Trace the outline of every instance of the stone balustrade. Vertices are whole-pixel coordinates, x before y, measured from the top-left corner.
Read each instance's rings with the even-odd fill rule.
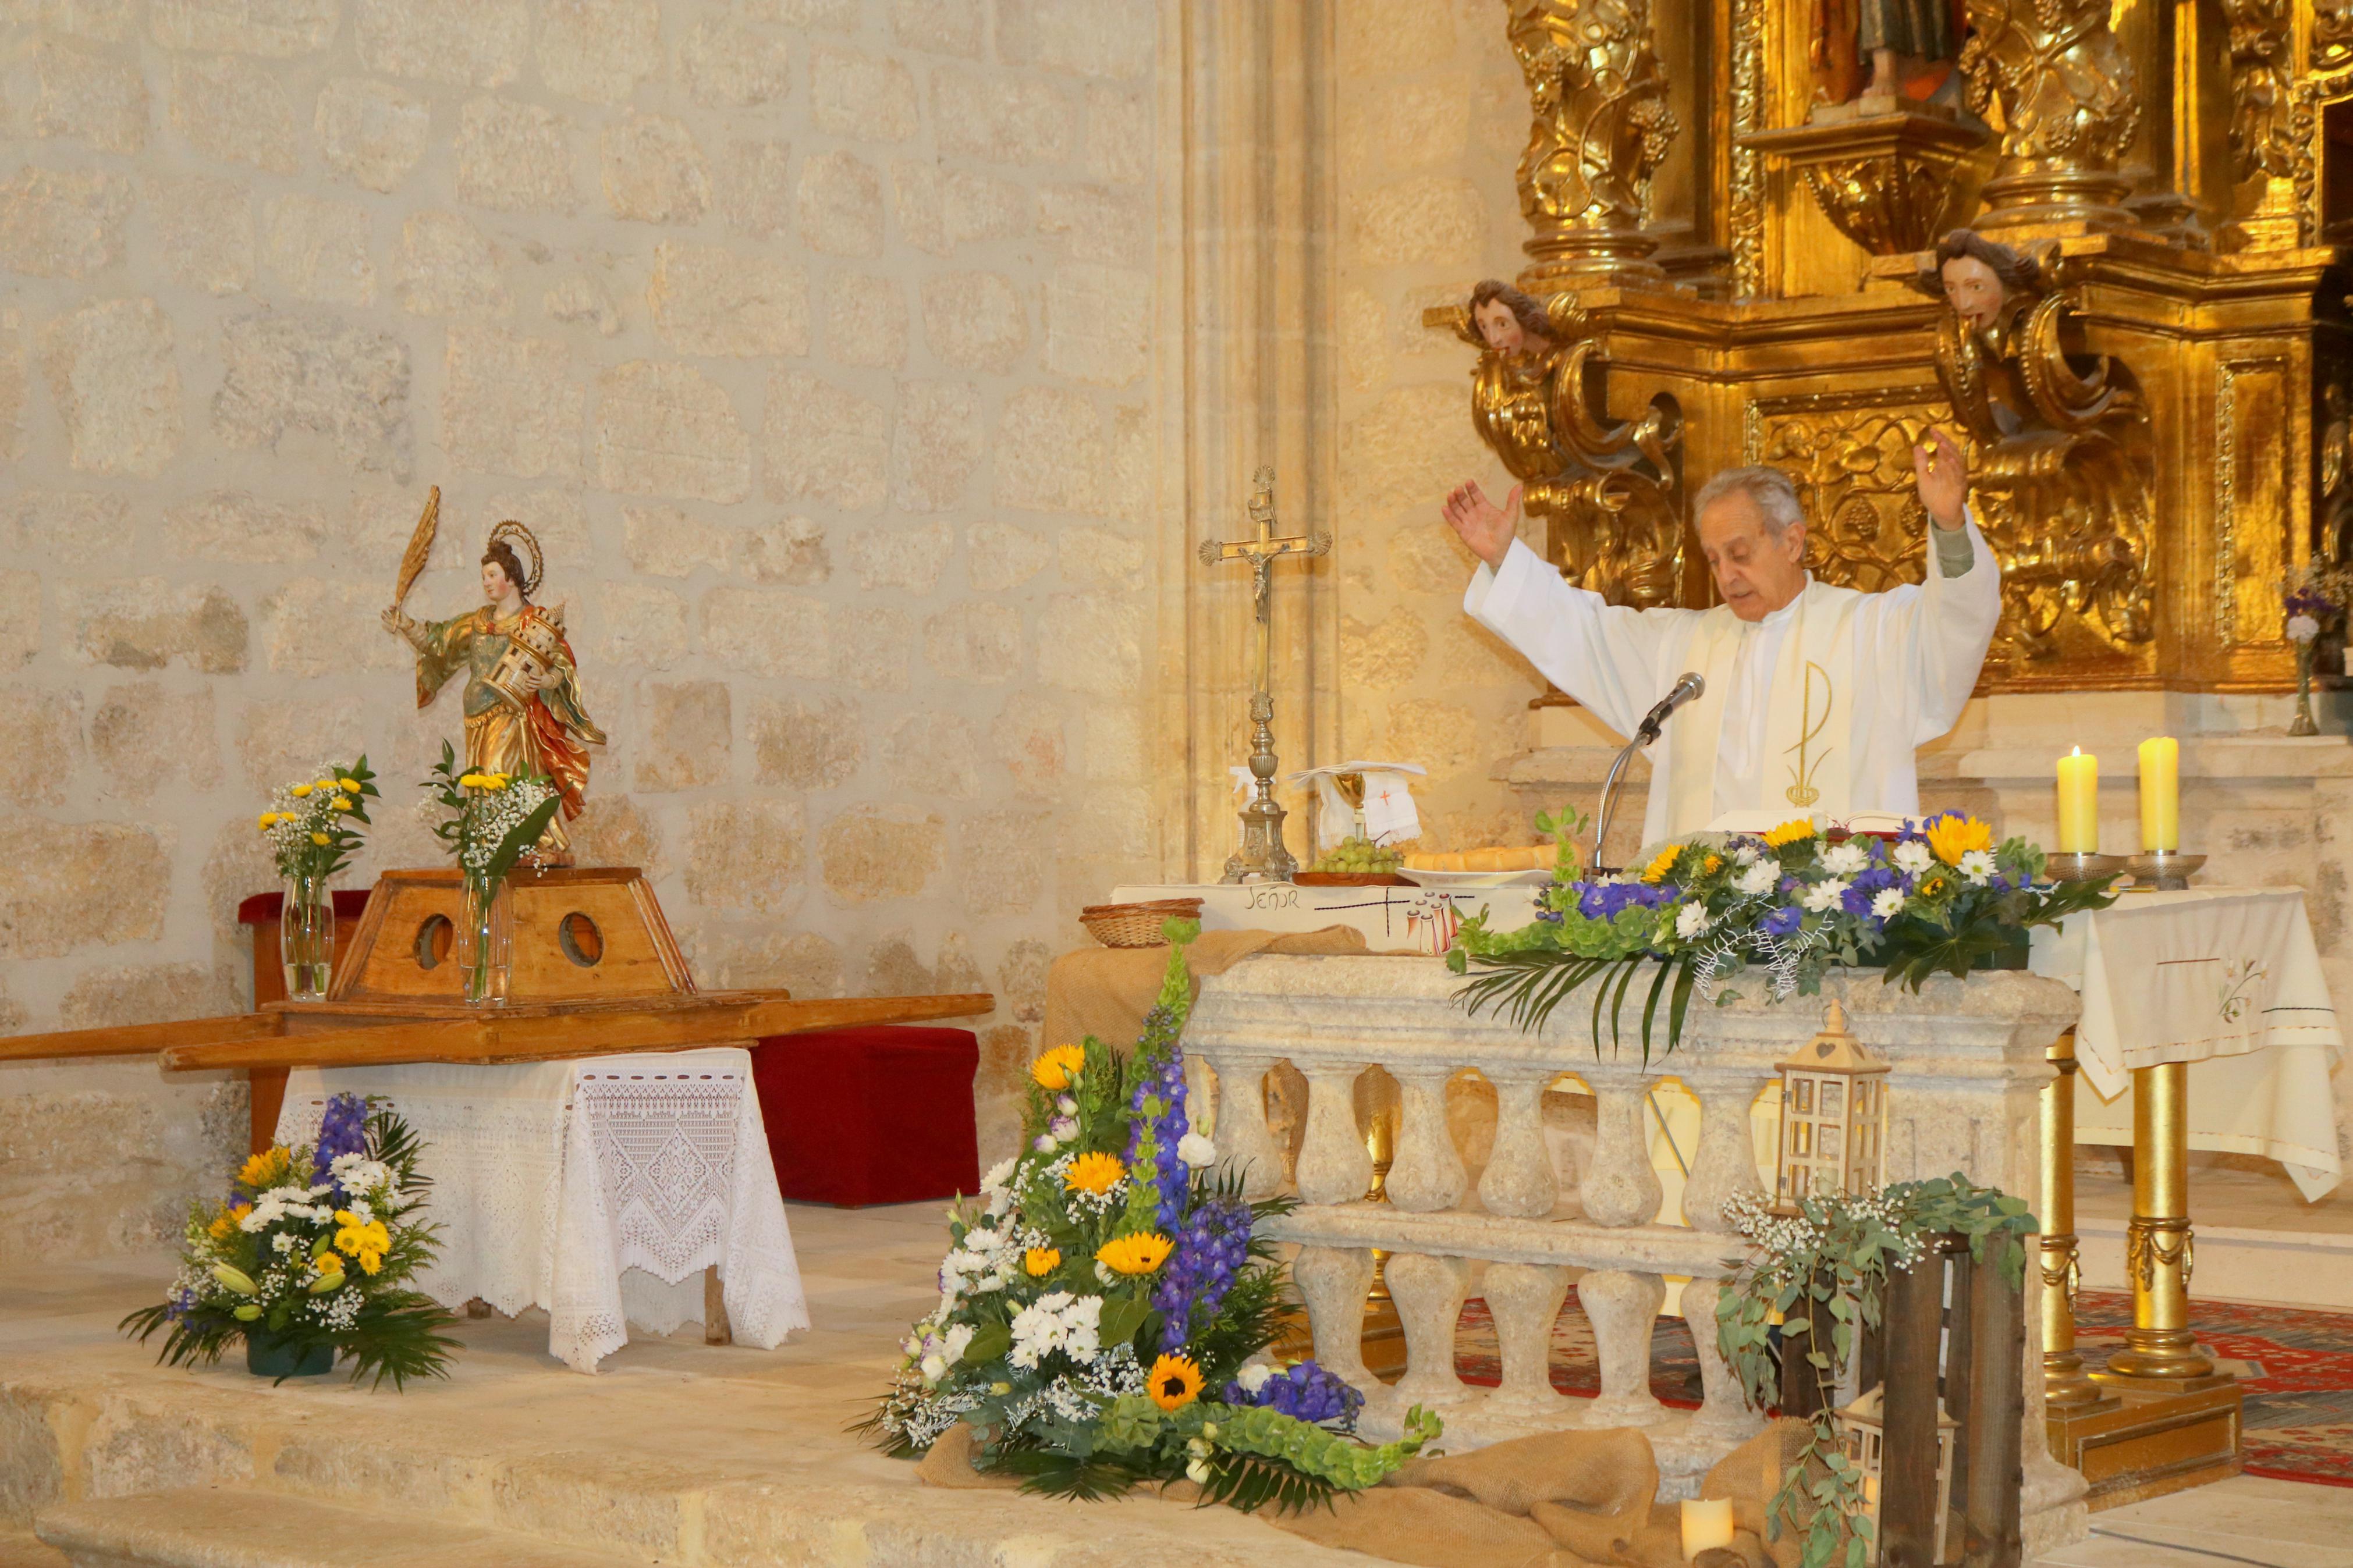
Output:
[[[1302,1205],[1271,1229],[1297,1248],[1293,1273],[1312,1322],[1317,1360],[1366,1394],[1366,1429],[1385,1435],[1416,1402],[1443,1414],[1455,1448],[1554,1427],[1631,1426],[1646,1428],[1659,1455],[1664,1497],[1686,1496],[1704,1470],[1759,1426],[1715,1344],[1718,1282],[1746,1252],[1720,1207],[1735,1192],[1760,1192],[1750,1110],[1784,1060],[1821,1026],[1818,999],[1763,1002],[1761,977],[1748,976],[1746,999],[1717,1006],[1694,998],[1680,1048],[1665,1055],[1663,1016],[1647,1063],[1638,1039],[1643,986],[1630,988],[1622,1042],[1596,1055],[1589,993],[1572,994],[1541,1032],[1528,1035],[1491,1011],[1473,1017],[1453,999],[1461,981],[1431,959],[1260,956],[1205,980],[1186,1036],[1196,1104],[1211,1105],[1220,1153],[1245,1163],[1251,1194],[1295,1193]],[[2009,972],[1933,981],[1916,994],[1860,971],[1831,981],[1856,1037],[1891,1063],[1887,1177],[1892,1182],[1956,1172],[2021,1194],[2035,1190],[2038,1092],[2052,1075],[2044,1049],[2077,1016],[2076,995],[2057,983]],[[1704,1117],[1678,1225],[1657,1223],[1662,1193],[1644,1138],[1643,1096],[1670,1075],[1698,1098]],[[1700,1362],[1704,1399],[1694,1413],[1664,1408],[1649,1391],[1651,1344],[1669,1276],[1689,1277],[1681,1302]],[[1541,1096],[1563,1074],[1581,1079],[1598,1104],[1591,1158],[1565,1183],[1543,1135]],[[1377,1064],[1398,1081],[1402,1109],[1384,1201],[1366,1201],[1373,1164],[1354,1110],[1354,1080]],[[1600,1397],[1589,1402],[1558,1394],[1547,1378],[1552,1331],[1572,1280],[1599,1355]],[[1493,1086],[1498,1117],[1490,1159],[1474,1187],[1447,1125],[1446,1083],[1470,1068]],[[1409,1365],[1394,1387],[1366,1371],[1360,1343],[1375,1248],[1387,1253],[1386,1282],[1404,1328]],[[1501,1386],[1477,1389],[1456,1375],[1455,1329],[1476,1268],[1500,1346]],[[1264,1115],[1263,1075],[1285,1059],[1303,1076],[1309,1091],[1295,1171]]]

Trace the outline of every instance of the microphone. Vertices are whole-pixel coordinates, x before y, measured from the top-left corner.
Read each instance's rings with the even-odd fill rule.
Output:
[[[1637,743],[1645,744],[1657,739],[1667,718],[1676,710],[1699,697],[1704,690],[1704,679],[1697,671],[1688,671],[1680,677],[1665,698],[1653,706],[1641,723],[1637,734]]]

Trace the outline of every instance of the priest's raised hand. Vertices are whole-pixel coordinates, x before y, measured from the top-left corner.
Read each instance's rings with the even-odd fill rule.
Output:
[[[1521,486],[1514,485],[1501,508],[1489,501],[1475,480],[1470,480],[1450,492],[1443,510],[1448,521],[1476,556],[1491,567],[1500,567],[1515,538],[1515,523],[1522,493]]]

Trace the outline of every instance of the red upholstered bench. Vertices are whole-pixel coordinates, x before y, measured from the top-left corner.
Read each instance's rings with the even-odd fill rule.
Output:
[[[754,1076],[779,1188],[786,1199],[854,1207],[941,1199],[976,1192],[979,1184],[974,1096],[978,1046],[972,1031],[945,1027],[875,1026],[770,1037],[753,1048]]]

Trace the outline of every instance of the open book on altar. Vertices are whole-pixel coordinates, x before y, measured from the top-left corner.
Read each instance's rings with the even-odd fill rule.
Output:
[[[1895,835],[1905,831],[1906,818],[1899,815],[1866,811],[1836,820],[1817,813],[1811,818],[1820,828],[1870,835]],[[1706,825],[1705,832],[1760,836],[1793,819],[1790,815],[1767,811],[1747,810],[1724,813]]]

